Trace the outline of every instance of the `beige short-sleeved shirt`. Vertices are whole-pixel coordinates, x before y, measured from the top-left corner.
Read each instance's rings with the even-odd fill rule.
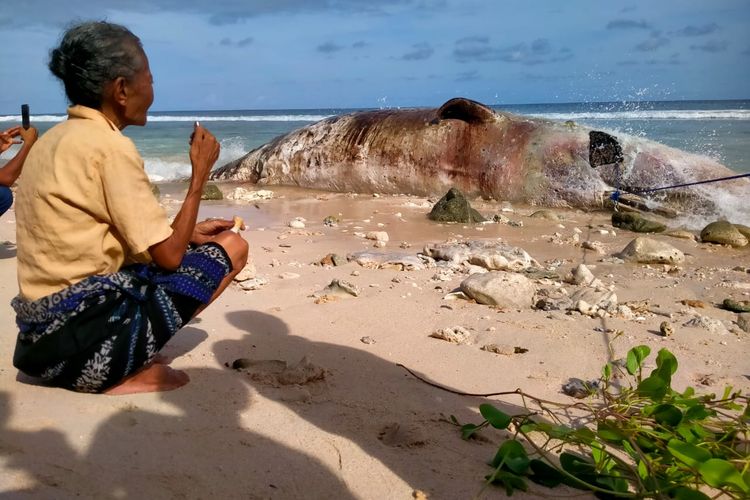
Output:
[[[153,196],[143,162],[134,144],[126,137],[99,111],[82,106],[73,106],[68,109],[68,119],[52,128],[37,141],[27,157],[16,194],[18,279],[21,296],[29,300],[35,300],[65,288],[90,276],[116,272],[128,261],[150,261],[147,248],[168,238],[172,231],[165,212]]]

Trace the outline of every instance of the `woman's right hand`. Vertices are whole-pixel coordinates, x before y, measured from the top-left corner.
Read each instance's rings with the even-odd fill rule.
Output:
[[[14,144],[20,144],[21,141],[14,140],[14,138],[18,136],[22,127],[17,126],[5,130],[0,133],[0,154],[8,149]]]
[[[219,155],[220,150],[220,146],[217,140],[208,130],[197,124],[196,124],[190,140],[190,158],[192,166],[192,177],[194,181],[198,181],[203,185],[208,179],[209,174]]]
[[[29,127],[28,129],[20,128],[18,133],[22,140],[25,147],[31,147],[35,143],[38,138],[38,130],[34,127]]]

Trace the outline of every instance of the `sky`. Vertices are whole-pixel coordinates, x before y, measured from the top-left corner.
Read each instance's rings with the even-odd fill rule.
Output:
[[[645,1],[535,0],[30,0],[0,2],[0,114],[18,113],[20,103],[29,103],[33,113],[63,113],[67,102],[60,83],[47,70],[49,51],[58,44],[65,28],[83,20],[103,20],[123,24],[140,37],[150,61],[156,96],[152,111],[202,110],[354,108],[438,106],[452,97],[463,96],[489,104],[514,104],[638,100],[750,99],[750,0],[649,0]]]

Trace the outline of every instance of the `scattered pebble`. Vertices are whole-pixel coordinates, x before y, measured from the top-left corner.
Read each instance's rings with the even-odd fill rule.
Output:
[[[471,334],[466,329],[460,326],[447,328],[440,329],[430,334],[429,337],[443,340],[457,344],[466,344]]]
[[[673,335],[674,334],[674,330],[672,326],[669,322],[665,321],[663,321],[660,325],[660,332],[663,337],[669,337]]]

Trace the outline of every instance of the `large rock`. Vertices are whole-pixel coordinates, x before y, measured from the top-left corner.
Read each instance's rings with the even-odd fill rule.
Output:
[[[729,245],[735,247],[742,247],[748,245],[748,238],[743,235],[734,225],[727,221],[717,221],[707,225],[701,232],[700,236],[702,241],[705,242]]]
[[[569,274],[565,276],[565,281],[572,284],[581,285],[592,286],[594,287],[602,285],[601,281],[595,278],[595,277],[588,267],[584,264],[579,264],[577,267],[573,268]]]
[[[214,184],[206,184],[202,192],[201,200],[223,200],[223,195],[220,189]]]
[[[540,267],[538,263],[523,249],[511,246],[499,241],[480,241],[475,240],[466,242],[451,242],[426,245],[423,251],[424,254],[437,260],[444,260],[459,264],[464,262],[483,267],[490,270],[505,270],[520,271],[535,267]]]
[[[733,224],[734,228],[738,231],[750,241],[750,227],[746,225],[740,224]]]
[[[744,332],[750,333],[750,313],[742,313],[738,315],[736,323]]]
[[[499,306],[506,308],[526,308],[531,307],[533,298],[536,290],[532,281],[519,274],[500,271],[491,272],[471,275],[461,283],[460,288],[465,294],[482,304]]]
[[[471,207],[468,201],[462,193],[457,188],[451,188],[434,206],[428,216],[429,219],[440,222],[460,222],[464,223],[481,222],[486,220],[481,214]]]
[[[683,262],[685,258],[683,252],[676,248],[666,243],[648,238],[644,237],[638,237],[632,241],[616,256],[626,261],[641,263],[651,263],[674,264]]]
[[[570,296],[571,306],[570,308],[591,315],[600,309],[612,313],[617,310],[618,302],[617,294],[613,291],[603,290],[597,290],[589,288],[583,288],[576,291]],[[582,306],[582,304],[589,306],[588,309]]]
[[[614,212],[612,215],[612,226],[628,230],[635,232],[648,233],[662,232],[666,230],[666,226],[658,222],[647,219],[636,213],[624,212]]]

